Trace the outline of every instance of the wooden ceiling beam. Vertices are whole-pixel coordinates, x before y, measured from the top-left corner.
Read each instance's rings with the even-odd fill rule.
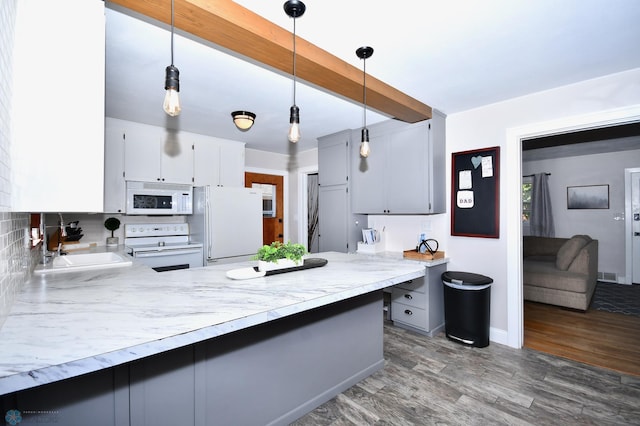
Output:
[[[270,21],[230,0],[174,0],[174,24],[175,28],[234,52],[249,59],[291,75],[293,51],[292,33],[276,25]],[[324,50],[297,36],[296,41],[296,77],[339,96],[361,103],[363,92],[363,76],[362,71]],[[409,96],[389,85],[367,74],[367,107],[403,121],[412,123],[431,118],[433,110],[429,106]],[[158,21],[171,24],[171,2],[167,0],[107,0],[113,3]]]

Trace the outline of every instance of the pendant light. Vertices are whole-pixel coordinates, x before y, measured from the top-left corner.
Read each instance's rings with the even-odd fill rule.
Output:
[[[287,0],[284,4],[285,13],[294,20],[293,31],[293,104],[290,109],[290,126],[288,134],[288,140],[293,143],[300,141],[301,135],[299,125],[299,109],[296,103],[296,30],[295,23],[296,19],[304,14],[306,7],[302,1],[296,0]]]
[[[174,66],[173,62],[174,50],[174,0],[171,0],[171,65],[166,67],[165,82],[165,88],[166,92],[163,105],[163,108],[166,113],[171,116],[179,116],[181,109],[178,92],[179,92],[179,72],[178,68]]]
[[[363,59],[363,103],[364,107],[363,114],[363,127],[361,131],[361,138],[360,153],[361,157],[365,158],[369,156],[370,152],[369,139],[369,134],[368,130],[366,126],[366,59],[372,56],[373,52],[373,47],[364,46],[357,49],[355,54],[361,59]]]

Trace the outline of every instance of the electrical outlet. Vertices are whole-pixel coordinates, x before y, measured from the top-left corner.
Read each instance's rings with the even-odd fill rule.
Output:
[[[429,232],[432,230],[431,225],[431,221],[422,221],[421,224],[421,232]]]

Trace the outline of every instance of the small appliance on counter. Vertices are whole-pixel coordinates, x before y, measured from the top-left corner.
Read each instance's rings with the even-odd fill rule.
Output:
[[[237,187],[205,187],[194,187],[194,202],[193,215],[186,217],[191,229],[191,237],[193,241],[201,241],[204,245],[204,262],[210,261],[224,263],[247,260],[251,258],[263,244],[263,226],[262,193],[257,189]]]
[[[203,243],[190,241],[189,225],[185,223],[143,224],[125,224],[125,237],[124,242],[127,252],[136,259],[149,266],[158,272],[199,267],[203,267]]]

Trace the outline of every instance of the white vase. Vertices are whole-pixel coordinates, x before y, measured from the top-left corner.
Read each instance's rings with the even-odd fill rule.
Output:
[[[258,267],[259,271],[263,272],[279,269],[290,268],[303,265],[304,259],[302,259],[296,263],[294,260],[283,258],[285,259],[279,259],[275,262],[270,262],[259,260],[258,263]]]

